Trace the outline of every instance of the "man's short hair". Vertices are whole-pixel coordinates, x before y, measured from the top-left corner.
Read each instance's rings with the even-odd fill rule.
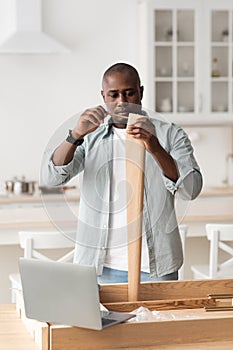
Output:
[[[105,72],[103,76],[103,81],[109,76],[114,73],[127,73],[135,77],[139,84],[139,86],[141,85],[140,78],[138,72],[134,67],[129,64],[125,63],[116,63],[109,67]]]

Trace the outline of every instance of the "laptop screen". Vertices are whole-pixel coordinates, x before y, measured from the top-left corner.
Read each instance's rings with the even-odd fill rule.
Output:
[[[65,263],[32,259],[20,258],[19,264],[25,308],[26,317],[41,321],[95,329],[102,329],[101,316],[99,302],[99,293],[97,281],[96,271],[94,266],[87,266],[69,263]]]

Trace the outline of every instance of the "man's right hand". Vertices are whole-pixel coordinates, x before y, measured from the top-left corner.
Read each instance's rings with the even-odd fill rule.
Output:
[[[90,108],[86,110],[82,113],[76,126],[72,131],[72,136],[76,139],[81,139],[86,135],[92,132],[98,128],[100,124],[103,124],[104,120],[108,113],[107,112],[100,104],[99,106],[92,108]]]

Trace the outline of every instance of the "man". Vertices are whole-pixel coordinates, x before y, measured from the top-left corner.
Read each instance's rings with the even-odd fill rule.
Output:
[[[79,173],[83,171],[83,182],[80,202],[76,246],[75,263],[95,265],[99,276],[99,283],[127,282],[127,233],[126,210],[125,141],[126,132],[136,139],[142,140],[146,148],[144,192],[142,259],[141,266],[141,280],[178,280],[178,271],[183,262],[182,247],[174,207],[174,196],[177,191],[183,199],[190,200],[196,198],[202,187],[202,178],[199,167],[193,155],[193,149],[185,132],[178,126],[152,118],[143,111],[141,103],[143,91],[138,73],[133,66],[123,63],[117,63],[107,69],[103,76],[101,93],[106,107],[100,106],[88,109],[82,113],[75,127],[69,132],[69,136],[54,152],[48,165],[48,183],[55,186],[62,185]],[[135,113],[141,115],[136,123],[126,128],[127,120],[129,113]]]

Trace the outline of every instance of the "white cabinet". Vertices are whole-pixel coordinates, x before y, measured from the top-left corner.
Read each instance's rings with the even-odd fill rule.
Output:
[[[18,231],[22,230],[41,231],[57,230],[61,232],[76,232],[79,203],[79,196],[51,195],[44,195],[43,197],[35,196],[18,196],[0,199],[0,245],[7,245],[18,244],[19,241],[18,236]]]
[[[140,57],[141,69],[145,83],[145,94],[144,105],[154,111],[164,114],[168,119],[186,125],[190,124],[227,123],[231,124],[233,120],[232,116],[233,106],[233,70],[232,66],[233,58],[233,1],[193,0],[182,1],[162,0],[142,0],[139,4],[140,28]]]
[[[213,1],[208,4],[208,26],[210,29],[208,33],[208,42],[209,60],[211,63],[208,73],[209,79],[209,107],[212,113],[232,113],[233,108],[232,107],[233,102],[232,87],[233,82],[232,78],[233,46],[233,4],[231,1],[219,2]]]

